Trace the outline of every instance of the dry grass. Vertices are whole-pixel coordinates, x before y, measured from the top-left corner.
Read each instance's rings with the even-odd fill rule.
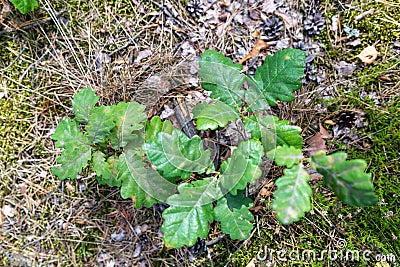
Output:
[[[41,11],[36,13],[36,17],[19,18],[16,14],[10,14],[9,22],[26,19],[33,21],[43,17],[52,17],[51,21],[27,30],[21,37],[13,33],[0,37],[11,42],[20,42],[27,47],[19,57],[21,62],[15,61],[9,69],[1,73],[3,88],[8,91],[7,100],[16,99],[15,103],[28,110],[17,119],[26,121],[27,126],[17,143],[16,160],[9,159],[1,168],[2,184],[0,188],[2,213],[0,219],[2,229],[0,262],[5,265],[40,266],[105,266],[114,261],[120,266],[128,266],[157,261],[156,257],[163,249],[159,229],[161,219],[159,210],[134,209],[131,201],[120,199],[118,191],[98,186],[93,176],[87,174],[74,181],[60,181],[50,173],[59,152],[54,147],[50,136],[61,118],[70,113],[70,99],[82,87],[94,88],[101,97],[101,103],[106,104],[134,100],[151,105],[165,90],[146,85],[145,79],[178,64],[185,59],[174,55],[174,49],[180,37],[165,26],[164,15],[145,15],[159,9],[149,1],[136,5],[129,1],[122,1],[114,5],[103,2],[67,2],[41,1]],[[137,63],[133,62],[140,51],[150,50],[152,54]],[[175,260],[167,255],[158,261],[174,265]],[[18,55],[19,51],[12,50],[11,54]],[[176,9],[182,9],[182,5],[175,5]],[[122,232],[124,237],[116,242]],[[69,10],[60,14],[61,9]],[[107,53],[111,58],[104,58]]]

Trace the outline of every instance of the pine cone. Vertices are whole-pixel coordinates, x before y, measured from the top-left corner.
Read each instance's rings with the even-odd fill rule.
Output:
[[[282,34],[283,26],[283,21],[276,17],[266,20],[262,30],[263,35],[267,37],[264,39],[270,40],[274,39],[278,37]]]
[[[318,72],[314,65],[310,62],[311,63],[306,63],[305,70],[305,74],[304,78],[303,83],[307,84],[311,81],[316,82],[317,80],[317,72]]]
[[[204,12],[201,1],[199,0],[192,0],[188,2],[186,7],[188,12],[191,17],[196,18],[200,17],[203,13]]]
[[[308,15],[304,22],[304,29],[307,33],[307,34],[311,36],[320,34],[323,29],[324,29],[325,25],[325,20],[320,13],[312,13]]]
[[[302,41],[297,42],[292,44],[292,48],[301,50],[306,51],[310,48],[310,46]]]

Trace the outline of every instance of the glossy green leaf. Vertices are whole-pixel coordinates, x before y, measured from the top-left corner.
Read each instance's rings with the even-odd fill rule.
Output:
[[[229,158],[221,164],[221,171],[220,180],[221,186],[225,192],[229,192],[234,195],[236,195],[238,190],[246,188],[247,183],[252,183],[261,176],[262,172],[258,166],[261,162],[261,160],[263,153],[263,148],[260,142],[253,139],[251,139],[240,143],[237,149],[233,151],[231,159]]]
[[[106,156],[105,154],[99,151],[97,151],[93,153],[92,158],[92,163],[93,169],[96,173],[96,177],[99,184],[113,186],[120,186],[120,182],[115,179],[117,175],[113,174],[113,173],[109,163],[105,158]]]
[[[251,77],[247,76],[245,82],[246,80],[246,86],[244,86],[248,89],[242,91],[242,96],[245,100],[245,103],[246,107],[252,111],[263,110],[265,110],[269,108],[269,104],[260,90],[259,86],[255,80]]]
[[[274,199],[272,203],[272,209],[276,212],[278,220],[283,224],[289,224],[298,220],[304,216],[305,212],[311,211],[311,202],[310,198],[312,194],[312,190],[308,182],[309,178],[309,174],[304,170],[303,165],[300,164],[284,170],[284,175],[276,180],[275,184],[278,188],[274,193]]]
[[[222,232],[230,235],[231,239],[244,240],[250,237],[253,226],[251,222],[254,218],[249,210],[252,206],[252,204],[248,206],[243,206],[238,209],[236,208],[230,209],[228,205],[226,197],[221,197],[223,198],[218,199],[216,207],[214,209],[215,215],[215,219],[221,223],[221,228]]]
[[[201,59],[199,63],[200,68],[198,74],[202,80],[202,86],[204,89],[212,92],[210,96],[211,98],[215,99],[219,98],[224,103],[236,108],[240,107],[242,102],[241,99],[242,92],[240,92],[244,82],[245,76],[241,73],[242,67],[240,64],[234,64],[231,59],[224,56],[220,53],[212,50],[207,50],[201,55]]]
[[[121,182],[121,186],[120,193],[123,198],[127,198],[132,197],[135,202],[135,207],[140,207],[143,205],[146,207],[151,207],[154,203],[163,202],[170,196],[175,193],[176,185],[171,183],[159,175],[156,171],[151,168],[146,168],[142,157],[130,151],[126,152],[121,154],[119,158],[118,169],[119,171],[117,179]]]
[[[343,152],[338,152],[328,156],[323,152],[319,152],[312,156],[311,166],[319,172],[324,177],[324,181],[327,186],[335,192],[339,199],[350,205],[357,206],[367,206],[376,204],[377,198],[374,192],[374,188],[371,179],[371,174],[365,173],[367,165],[365,161],[360,159],[352,160],[346,160],[347,154]]]
[[[75,95],[72,101],[73,111],[73,112],[75,116],[75,120],[80,123],[85,124],[87,123],[89,115],[91,110],[99,100],[99,97],[95,95],[95,92],[89,88],[84,88],[76,94]]]
[[[88,119],[88,122],[85,128],[88,136],[92,143],[99,143],[105,141],[105,137],[110,134],[110,130],[114,128],[115,124],[112,113],[110,108],[106,106],[99,107],[95,107],[91,109]]]
[[[91,148],[88,143],[89,143],[87,138],[80,130],[78,125],[75,120],[71,120],[69,117],[65,117],[58,125],[54,134],[51,136],[53,140],[57,140],[55,146],[59,148],[65,148],[61,155],[57,158],[57,162],[61,164],[61,166],[53,167],[52,170],[53,174],[57,176],[61,179],[71,178],[74,179],[81,172],[83,168],[87,166],[87,162],[91,157]]]
[[[254,81],[248,84],[252,86],[257,87],[264,96],[268,103],[272,106],[276,106],[276,100],[287,102],[294,100],[293,91],[300,89],[302,84],[301,80],[304,75],[305,61],[305,52],[297,49],[285,49],[276,52],[273,56],[267,56],[262,66],[258,67],[255,73],[254,78],[249,76],[249,79]]]
[[[111,106],[111,111],[113,115],[115,121],[116,127],[113,131],[114,135],[118,141],[116,144],[115,140],[112,140],[113,148],[117,149],[117,147],[124,147],[131,143],[138,143],[138,138],[134,131],[138,131],[144,127],[144,122],[147,116],[143,113],[146,106],[140,104],[136,102],[120,102],[115,106]]]
[[[303,157],[301,149],[298,149],[294,147],[285,145],[283,146],[279,146],[276,148],[268,152],[267,155],[268,158],[275,161],[275,163],[279,166],[286,166],[290,168],[291,167],[296,164],[300,163]]]
[[[194,245],[199,237],[202,238],[206,238],[208,234],[209,225],[214,219],[214,214],[212,206],[212,201],[220,197],[220,195],[214,179],[210,178],[207,178],[190,183],[184,183],[178,186],[179,193],[168,198],[167,202],[170,206],[163,213],[164,222],[162,226],[163,236],[164,242],[167,247],[179,248],[185,245],[190,246]]]
[[[171,121],[167,120],[163,121],[160,120],[162,119],[158,116],[154,116],[151,120],[146,122],[145,131],[145,140],[147,143],[155,141],[159,132],[165,132],[169,134],[172,134],[173,128]]]
[[[88,162],[91,158],[91,149],[89,145],[82,145],[78,146],[73,146],[69,147],[63,151],[61,155],[55,160],[62,165],[58,166],[52,168],[52,173],[58,177],[59,179],[63,180],[67,178],[75,179],[78,174],[87,166]]]
[[[252,115],[252,116],[245,118],[244,121],[245,130],[250,131],[252,138],[256,138],[261,140],[264,147],[265,151],[269,151],[276,148],[277,145],[284,146],[282,145],[292,146],[296,148],[302,148],[302,143],[303,139],[301,135],[301,128],[297,126],[288,125],[288,121],[284,120],[280,120],[276,117],[271,115],[266,116],[258,115]]]
[[[39,5],[37,0],[10,0],[10,1],[18,10],[20,12],[23,14],[25,14],[33,11],[35,7],[38,7]]]
[[[234,195],[230,193],[225,194],[224,196],[227,200],[228,207],[232,210],[235,209],[239,209],[243,206],[248,206],[253,205],[253,200],[247,197],[246,196],[246,190],[238,190],[236,195]]]
[[[207,130],[209,129],[214,130],[219,127],[223,128],[231,122],[239,118],[239,113],[235,111],[232,107],[219,101],[215,103],[198,103],[193,110],[193,115],[196,121],[196,126],[198,130]]]
[[[57,126],[55,133],[50,137],[56,141],[55,146],[58,148],[69,148],[82,145],[85,145],[89,143],[87,137],[83,134],[75,120],[72,120],[68,117],[64,117]]]
[[[165,177],[172,180],[183,179],[188,179],[193,172],[203,173],[212,166],[212,162],[210,158],[210,150],[204,150],[202,140],[198,135],[190,139],[181,131],[173,128],[172,134],[165,132],[158,132],[157,139],[149,143],[145,143],[144,148],[151,163],[156,166],[157,170]]]

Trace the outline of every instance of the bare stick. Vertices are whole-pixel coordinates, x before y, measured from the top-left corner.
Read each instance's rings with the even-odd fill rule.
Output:
[[[42,24],[45,24],[53,20],[52,19],[51,17],[48,18],[39,20],[28,24],[22,23],[26,25],[17,26],[15,29],[7,30],[0,31],[0,35],[5,33],[9,33],[16,32],[24,30],[38,26]],[[55,16],[58,17],[60,16],[68,10],[66,9],[62,9],[62,10],[56,13]]]

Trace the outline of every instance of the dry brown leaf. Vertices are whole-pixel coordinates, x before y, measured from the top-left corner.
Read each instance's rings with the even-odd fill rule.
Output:
[[[265,197],[270,197],[268,196],[272,195],[272,189],[270,188],[264,187],[260,190],[259,195]]]
[[[253,207],[248,210],[250,210],[255,212],[259,212],[258,211],[263,209],[263,206],[259,205],[254,207]]]
[[[243,64],[246,60],[251,59],[259,55],[261,50],[264,49],[268,48],[268,44],[264,41],[260,39],[255,43],[255,44],[251,52],[247,54],[244,58],[239,61],[239,64]]]
[[[369,46],[363,50],[357,57],[359,57],[363,63],[367,64],[371,64],[372,63],[376,60],[378,53],[374,46]]]
[[[251,36],[254,38],[259,38],[261,36],[261,32],[260,31],[256,29],[255,31],[251,33]]]
[[[308,145],[309,144],[308,152],[309,150],[310,156],[315,154],[317,152],[322,150],[325,151],[326,149],[326,143],[322,136],[322,134],[318,132],[312,137],[308,140],[307,141]]]
[[[335,125],[335,122],[333,120],[327,120],[323,122],[328,125],[333,125],[331,126]]]
[[[325,128],[320,124],[319,126],[320,128],[321,137],[325,139],[327,139],[332,138],[331,134],[329,134]]]
[[[310,155],[312,155],[319,151],[323,150],[326,151],[326,141],[323,139],[328,139],[333,137],[331,135],[320,123],[319,127],[320,131],[317,133],[306,142],[309,144],[308,152],[309,150]]]

